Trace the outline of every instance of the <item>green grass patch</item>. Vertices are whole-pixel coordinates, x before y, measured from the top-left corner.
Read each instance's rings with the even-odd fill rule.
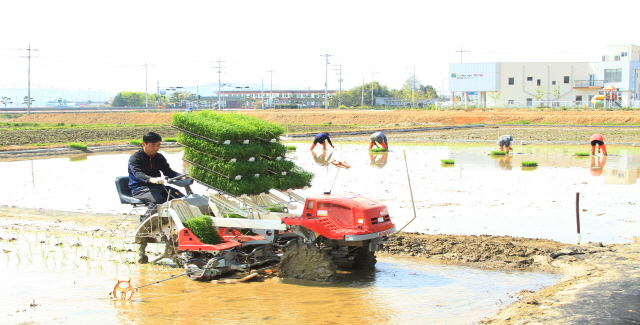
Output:
[[[590,152],[578,152],[574,153],[574,156],[581,156],[579,157],[589,156],[591,155]]]
[[[385,152],[389,150],[386,148],[371,148],[370,151],[373,152]]]
[[[70,143],[69,145],[68,143],[68,148],[80,150],[87,150],[87,145],[79,143]]]
[[[505,124],[516,124],[520,125],[527,124],[531,124],[531,122],[526,120],[522,120],[518,121],[511,121],[503,123]]]
[[[538,163],[533,161],[523,161],[521,164],[522,167],[537,167],[538,165]]]
[[[446,165],[447,164],[452,165],[450,164],[455,164],[455,161],[451,159],[443,159],[442,158],[441,163]]]
[[[162,142],[176,142],[178,141],[177,138],[167,138],[162,140],[164,141]]]
[[[213,245],[221,243],[221,238],[215,228],[213,224],[212,220],[210,216],[204,215],[205,216],[196,217],[188,219],[184,222],[185,227],[189,228],[198,239],[205,244],[209,244]]]
[[[137,146],[141,146],[142,142],[142,140],[132,140],[128,142],[130,143],[129,144]]]
[[[490,155],[506,155],[506,152],[504,151],[491,151]]]
[[[108,124],[104,123],[88,124],[78,124],[52,123],[14,122],[0,122],[0,128],[4,130],[35,130],[58,129],[117,129],[137,127],[149,128],[154,128],[160,126],[164,126],[167,124]]]

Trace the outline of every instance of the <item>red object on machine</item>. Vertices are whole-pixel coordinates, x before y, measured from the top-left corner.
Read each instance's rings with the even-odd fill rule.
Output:
[[[358,236],[372,234],[376,234],[376,238],[388,235],[394,227],[389,216],[386,206],[380,203],[358,195],[327,195],[312,196],[307,198],[303,212],[300,217],[287,217],[281,219],[285,224],[302,226],[330,239],[339,240],[359,240],[368,238],[358,238]]]

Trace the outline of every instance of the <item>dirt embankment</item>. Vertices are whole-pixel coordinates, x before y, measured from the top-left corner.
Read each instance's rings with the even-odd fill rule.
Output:
[[[450,125],[473,124],[499,124],[522,121],[527,121],[533,124],[546,124],[544,123],[583,125],[600,124],[640,124],[640,111],[547,111],[525,110],[484,110],[427,111],[405,110],[380,111],[342,110],[332,110],[312,109],[310,110],[260,110],[240,111],[240,113],[256,117],[280,124],[332,124],[353,125],[351,124],[380,126],[417,125]],[[163,112],[108,112],[106,113],[51,113],[24,115],[10,121],[15,122],[37,122],[41,123],[90,124],[102,123],[113,124],[163,124],[171,122],[171,116],[175,113]]]

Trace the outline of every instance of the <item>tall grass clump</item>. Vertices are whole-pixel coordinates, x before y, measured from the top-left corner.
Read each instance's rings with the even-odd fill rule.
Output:
[[[128,143],[135,146],[141,146],[142,142],[142,140],[132,140]]]

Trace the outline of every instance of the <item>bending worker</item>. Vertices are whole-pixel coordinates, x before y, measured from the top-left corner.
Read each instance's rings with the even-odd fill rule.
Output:
[[[511,142],[513,141],[513,137],[510,135],[502,135],[497,142],[500,151],[505,151],[506,154],[509,154],[509,152],[511,149]]]
[[[156,205],[166,202],[169,198],[179,198],[185,196],[175,188],[163,185],[165,180],[160,176],[176,177],[180,174],[171,169],[165,157],[159,152],[162,139],[159,134],[152,132],[148,132],[143,136],[142,143],[142,149],[133,154],[130,158],[128,163],[129,185],[133,197],[139,199],[147,204],[148,208],[147,212],[140,217],[140,223],[157,211]]]
[[[596,145],[598,145],[598,153],[602,152],[605,156],[607,155],[607,151],[604,142],[602,134],[593,134],[590,139],[591,143],[591,155],[594,155],[595,151]]]
[[[388,149],[388,144],[387,137],[381,132],[374,132],[370,137],[370,144],[369,149],[371,149],[375,144],[376,148],[379,148],[378,144],[380,144],[384,149]]]
[[[322,144],[323,150],[326,150],[326,145],[325,141],[327,141],[332,148],[335,148],[332,143],[328,132],[324,132],[316,135],[312,145],[310,149],[313,150],[318,143]]]

